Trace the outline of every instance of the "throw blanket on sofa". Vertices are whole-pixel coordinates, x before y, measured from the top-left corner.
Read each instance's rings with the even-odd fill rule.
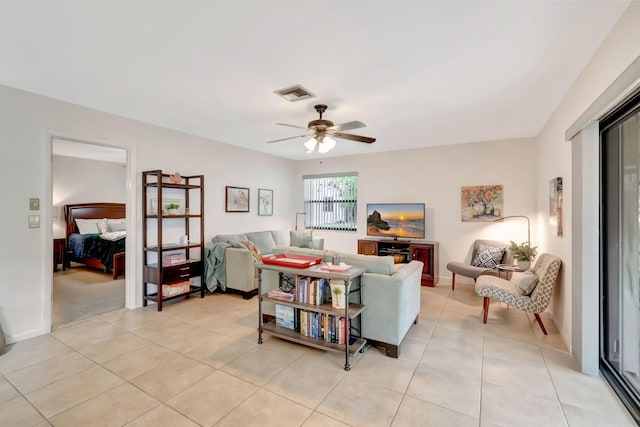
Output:
[[[218,287],[225,292],[226,289],[226,272],[224,262],[225,249],[232,245],[226,242],[215,242],[213,245],[206,258],[205,267],[205,279],[207,288],[211,293]]]

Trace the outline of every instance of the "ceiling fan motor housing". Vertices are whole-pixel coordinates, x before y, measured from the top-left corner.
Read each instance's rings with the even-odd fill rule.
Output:
[[[334,126],[334,123],[332,121],[321,119],[317,119],[319,120],[314,120],[309,122],[308,125],[308,129],[313,130],[319,131],[323,131],[329,128]]]

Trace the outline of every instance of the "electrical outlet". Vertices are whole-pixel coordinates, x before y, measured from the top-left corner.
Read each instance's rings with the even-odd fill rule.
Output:
[[[29,215],[29,228],[40,228],[40,216],[38,215]]]

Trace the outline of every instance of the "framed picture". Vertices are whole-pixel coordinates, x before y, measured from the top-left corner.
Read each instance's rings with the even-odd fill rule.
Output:
[[[273,215],[273,190],[267,189],[258,189],[258,215],[265,216]]]
[[[556,227],[557,237],[563,237],[563,217],[562,213],[563,209],[563,184],[562,177],[558,177],[550,180],[549,195],[549,217],[551,226]]]
[[[503,216],[503,185],[482,185],[480,186],[469,186],[461,187],[461,218],[463,222],[474,221],[495,221]]]
[[[226,186],[225,209],[226,212],[249,212],[249,188],[240,187]]]

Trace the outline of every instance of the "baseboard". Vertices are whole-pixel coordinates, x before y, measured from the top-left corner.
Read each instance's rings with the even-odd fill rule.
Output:
[[[3,329],[5,336],[6,344],[11,344],[15,343],[50,333],[48,330],[40,329],[29,331],[21,334],[15,335],[8,335],[6,330]]]

